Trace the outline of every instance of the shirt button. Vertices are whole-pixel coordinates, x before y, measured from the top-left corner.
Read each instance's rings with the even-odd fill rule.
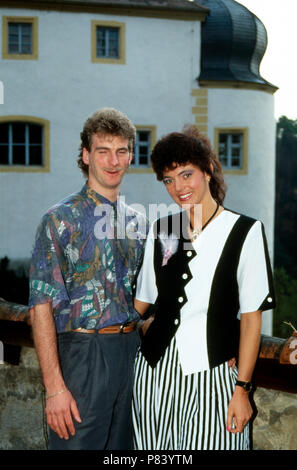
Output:
[[[179,303],[182,303],[183,301],[183,297],[179,297],[178,300]]]
[[[271,303],[273,299],[270,297],[269,298],[268,296],[267,301]]]
[[[185,272],[183,275],[182,273],[182,278],[185,279],[189,278],[188,277],[188,276]]]
[[[179,320],[177,319],[175,319],[174,322],[175,325],[178,325],[179,324]]]
[[[187,251],[187,256],[190,257],[192,256],[192,252],[191,251]]]

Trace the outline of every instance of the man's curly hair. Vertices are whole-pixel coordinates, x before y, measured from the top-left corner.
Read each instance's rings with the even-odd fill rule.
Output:
[[[209,185],[211,194],[214,199],[221,204],[224,200],[227,188],[223,178],[222,166],[211,147],[209,139],[201,133],[197,127],[193,125],[186,125],[181,132],[173,132],[163,137],[158,141],[153,150],[151,156],[151,163],[154,170],[159,181],[163,181],[163,175],[165,170],[171,170],[180,165],[185,165],[190,163],[200,168],[201,172],[205,172],[211,177]]]
[[[77,159],[78,166],[83,172],[84,176],[88,177],[88,166],[83,161],[82,156],[84,147],[88,152],[91,150],[92,140],[92,136],[95,134],[100,134],[102,135],[107,134],[127,138],[129,151],[132,152],[135,144],[136,134],[136,129],[132,122],[128,118],[128,117],[121,112],[113,108],[102,108],[94,113],[92,116],[87,119],[84,125],[83,130],[80,135],[81,139],[81,144],[80,144],[78,160]]]

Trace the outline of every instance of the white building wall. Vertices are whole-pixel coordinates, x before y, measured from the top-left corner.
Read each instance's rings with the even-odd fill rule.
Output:
[[[46,210],[65,196],[80,189],[85,180],[76,164],[81,129],[85,120],[96,110],[104,106],[116,107],[126,113],[136,125],[157,125],[157,139],[169,132],[181,129],[185,123],[194,122],[192,90],[197,87],[200,59],[200,22],[103,15],[98,14],[12,9],[2,9],[2,14],[9,16],[39,16],[39,57],[37,61],[1,60],[1,79],[4,85],[4,104],[0,104],[0,115],[27,115],[50,120],[50,173],[0,172],[0,257],[7,256],[12,259],[28,259],[30,255],[37,225]],[[273,96],[263,91],[235,89],[208,89],[208,135],[213,142],[214,127],[249,127],[248,175],[226,175],[228,190],[225,206],[262,220],[265,226],[270,252],[272,256],[274,213],[275,126],[273,107]],[[91,20],[123,21],[126,25],[126,65],[91,63]],[[139,203],[145,206],[149,215],[149,204],[172,203],[162,183],[158,182],[153,173],[129,173],[124,179],[122,189],[128,203]],[[271,316],[268,312],[264,317],[264,332],[271,334]],[[0,34],[0,51],[2,38]]]
[[[0,172],[0,257],[7,255],[11,259],[22,259],[30,256],[36,228],[43,213],[52,205],[67,195],[80,189],[85,180],[76,164],[81,131],[85,120],[96,110],[104,106],[114,107],[126,113],[136,125],[157,125],[157,138],[168,132],[181,128],[185,122],[192,122],[191,106],[192,102],[191,91],[198,73],[200,42],[200,22],[103,15],[86,13],[69,13],[15,9],[2,9],[2,14],[9,16],[38,16],[39,44],[39,56],[37,61],[27,60],[2,60],[2,77],[5,93],[5,104],[0,106],[0,115],[23,115],[39,117],[50,121],[50,173]],[[91,63],[91,20],[123,21],[126,25],[126,65]],[[137,202],[147,205],[151,202],[159,202],[166,195],[164,190],[153,174],[132,174],[126,176],[122,192],[127,194],[127,202]]]

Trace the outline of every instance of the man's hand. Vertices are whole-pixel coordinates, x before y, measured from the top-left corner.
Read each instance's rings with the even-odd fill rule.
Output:
[[[57,340],[56,330],[53,318],[52,302],[43,304],[37,304],[34,308],[30,310],[30,316],[33,329],[33,334],[35,346],[42,372],[45,386],[48,396],[46,403],[46,414],[49,427],[62,438],[69,439],[69,433],[74,436],[75,432],[73,417],[79,424],[81,421],[80,415],[75,401],[72,395],[68,390],[64,381],[58,357]]]
[[[228,409],[227,422],[227,431],[234,433],[242,432],[245,426],[248,422],[252,416],[253,412],[250,402],[248,394],[243,388],[236,386],[234,393],[230,401]]]
[[[147,320],[144,321],[141,327],[143,337],[145,335],[147,331],[154,319],[154,316],[150,316]]]
[[[81,423],[80,415],[75,401],[71,393],[68,390],[63,393],[53,396],[47,399],[46,406],[46,411],[47,421],[49,426],[53,431],[57,433],[60,438],[69,439],[69,433],[74,436],[75,432],[75,429],[73,421],[73,417],[78,423]]]

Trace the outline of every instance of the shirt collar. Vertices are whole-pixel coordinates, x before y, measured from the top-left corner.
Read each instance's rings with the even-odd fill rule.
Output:
[[[112,206],[113,208],[117,208],[118,202],[118,198],[116,201],[112,202],[88,186],[88,182],[87,184],[86,182],[81,191],[81,194],[91,201],[95,204],[97,205],[108,204]]]

